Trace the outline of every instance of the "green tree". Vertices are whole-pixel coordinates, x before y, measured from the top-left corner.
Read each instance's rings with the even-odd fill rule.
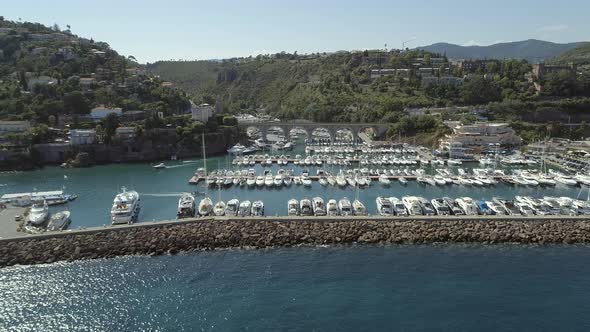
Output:
[[[104,129],[105,143],[109,144],[111,143],[114,136],[115,132],[119,125],[119,121],[118,116],[114,113],[109,113],[102,122]]]

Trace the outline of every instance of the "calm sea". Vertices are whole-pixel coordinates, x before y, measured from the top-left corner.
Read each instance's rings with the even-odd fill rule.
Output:
[[[590,331],[590,265],[590,248],[585,246],[454,246],[401,246],[379,247],[298,248],[257,251],[219,251],[156,257],[133,257],[0,269],[0,331],[345,331]]]

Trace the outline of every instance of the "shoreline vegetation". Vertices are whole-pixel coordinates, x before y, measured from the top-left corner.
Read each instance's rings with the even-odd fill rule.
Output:
[[[363,244],[375,245],[457,243],[474,244],[581,244],[590,243],[590,219],[585,217],[548,217],[527,219],[511,217],[499,218],[489,217],[476,219],[472,217],[456,218],[359,218],[351,219],[317,219],[269,218],[244,220],[216,218],[147,223],[121,227],[101,228],[0,240],[0,266],[41,264],[54,262],[106,258],[129,255],[170,255],[185,252],[233,248],[246,249],[257,249],[278,247]]]

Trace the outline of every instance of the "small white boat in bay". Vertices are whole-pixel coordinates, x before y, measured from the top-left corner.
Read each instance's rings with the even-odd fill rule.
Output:
[[[210,216],[213,211],[213,205],[212,200],[208,197],[204,197],[200,202],[198,208],[198,212],[199,216]]]
[[[215,216],[222,216],[225,214],[226,206],[225,202],[221,201],[220,201],[216,203],[213,208],[213,212]]]

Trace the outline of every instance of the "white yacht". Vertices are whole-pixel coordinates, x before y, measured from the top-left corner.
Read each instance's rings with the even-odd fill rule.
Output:
[[[362,202],[360,200],[356,199],[357,200],[354,200],[352,204],[353,210],[353,214],[356,216],[367,216],[368,214],[368,212],[366,208]]]
[[[423,214],[428,216],[435,215],[436,215],[436,211],[434,207],[431,202],[426,199],[422,197],[418,197],[419,202],[422,208]]]
[[[252,205],[250,201],[249,200],[245,200],[240,203],[238,210],[238,216],[243,217],[245,217],[250,216],[251,212],[251,207]]]
[[[249,176],[246,181],[248,187],[252,187],[256,185],[256,178],[253,176]]]
[[[377,212],[382,216],[389,216],[393,214],[392,206],[391,202],[388,198],[380,196],[376,198]]]
[[[33,201],[30,210],[29,214],[27,218],[28,223],[34,226],[42,226],[48,219],[49,215],[47,202],[43,199],[38,199]]]
[[[340,214],[340,215],[345,216],[351,216],[353,212],[351,203],[349,202],[351,201],[346,198],[343,198],[339,201],[338,206]]]
[[[311,178],[308,177],[310,176],[304,175],[301,177],[301,181],[303,185],[308,187],[312,185],[312,181]]]
[[[273,187],[274,183],[274,181],[273,177],[270,173],[266,175],[264,179],[264,185],[267,187]]]
[[[312,200],[313,207],[313,211],[315,216],[324,216],[327,214],[326,207],[324,203],[324,200],[320,197],[314,197]]]
[[[329,199],[327,205],[327,212],[328,216],[338,216],[339,214],[339,210],[338,205],[335,199]]]
[[[277,187],[281,187],[283,184],[283,176],[281,175],[276,175],[274,178],[274,185]]]
[[[183,193],[179,199],[178,203],[177,214],[177,218],[179,219],[193,217],[195,216],[195,198],[193,194],[189,193]]]
[[[70,216],[70,212],[68,211],[62,211],[56,213],[52,215],[47,226],[47,231],[61,231],[66,229],[69,225],[71,221]]]
[[[311,200],[305,198],[300,201],[300,212],[301,216],[312,216],[313,214],[313,209]]]
[[[493,213],[493,214],[498,215],[506,215],[507,213],[507,212],[504,208],[504,207],[497,203],[493,201],[485,201],[486,204]]]
[[[332,186],[335,186],[337,182],[336,181],[336,177],[335,177],[331,175],[330,174],[327,178],[328,183]]]
[[[198,212],[199,216],[210,216],[213,211],[213,205],[212,200],[208,197],[204,197],[200,202],[198,206]]]
[[[414,196],[405,196],[403,197],[402,198],[402,202],[410,216],[417,215],[421,215],[423,214],[422,207],[420,203],[418,198]]]
[[[290,199],[288,202],[288,215],[291,216],[298,216],[299,214],[299,202],[295,199]]]
[[[431,202],[438,215],[450,215],[451,211],[449,207],[446,203],[444,199],[440,198],[435,198],[437,199],[432,199]]]
[[[213,212],[215,216],[222,216],[225,214],[226,206],[225,202],[221,201],[220,201],[216,203],[213,208]]]
[[[321,186],[327,186],[329,183],[326,176],[320,176],[319,181],[318,181]]]
[[[406,216],[409,214],[408,213],[405,206],[401,200],[400,200],[396,197],[390,197],[389,200],[391,203],[393,212],[398,216]]]
[[[339,174],[336,178],[337,185],[341,187],[345,187],[347,184],[346,178],[345,178],[343,174]]]
[[[265,185],[265,178],[262,176],[257,176],[255,182],[258,187],[261,187]]]
[[[264,205],[262,201],[261,200],[257,200],[252,203],[251,211],[251,215],[259,217],[264,216]]]
[[[479,211],[477,205],[473,199],[469,197],[463,197],[461,198],[457,198],[456,201],[463,211],[464,211],[465,215],[478,215]]]
[[[131,224],[137,221],[139,215],[140,209],[140,202],[139,194],[135,191],[127,191],[123,187],[123,192],[116,195],[111,209],[111,218],[112,224],[122,224],[126,223]]]
[[[398,178],[398,180],[400,183],[400,184],[405,186],[405,184],[406,186],[408,182],[406,178],[402,176]]]
[[[384,174],[381,174],[379,177],[379,181],[382,185],[386,186],[389,186],[391,182],[389,178]]]
[[[237,216],[239,208],[239,200],[237,199],[232,199],[226,203],[225,215],[228,216]]]

